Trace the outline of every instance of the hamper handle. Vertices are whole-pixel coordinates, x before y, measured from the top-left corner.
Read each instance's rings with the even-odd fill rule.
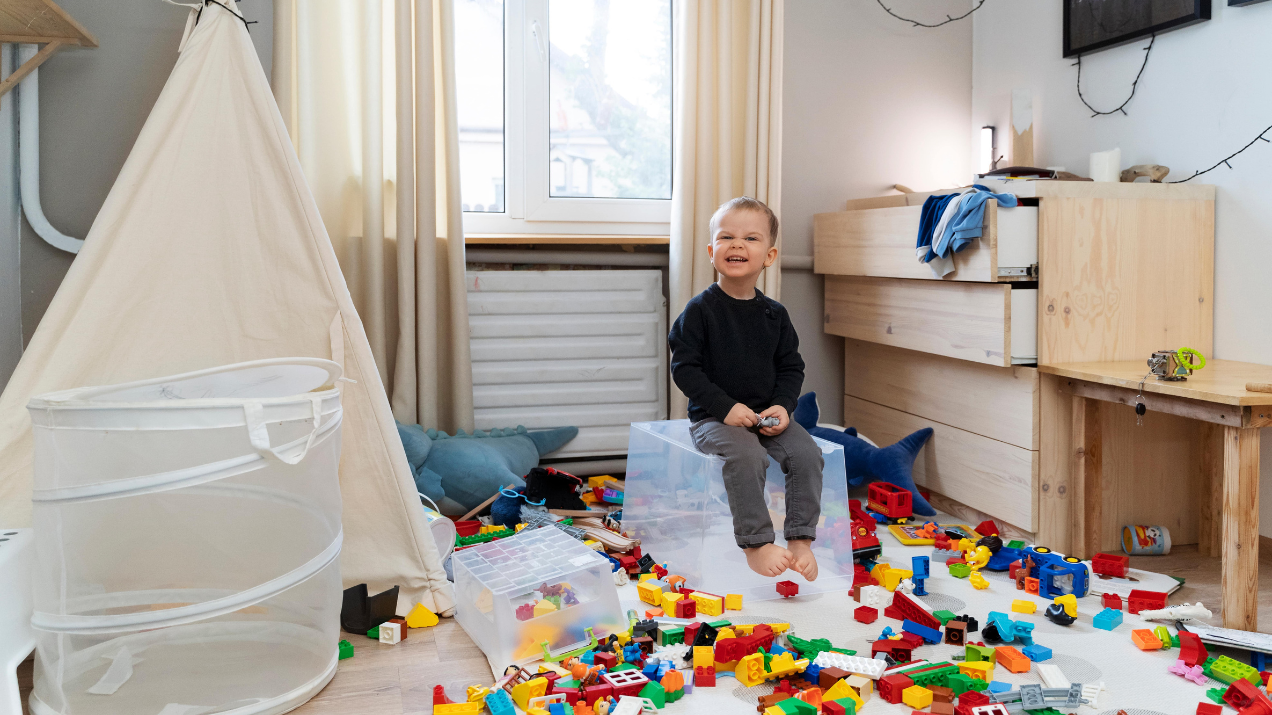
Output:
[[[303,460],[312,446],[321,426],[321,397],[311,394],[308,398],[311,404],[313,425],[303,448],[295,455],[290,457],[284,456],[270,445],[270,437],[264,421],[264,409],[262,403],[250,401],[244,403],[244,409],[250,442],[259,454],[267,459],[276,459],[292,466]]]

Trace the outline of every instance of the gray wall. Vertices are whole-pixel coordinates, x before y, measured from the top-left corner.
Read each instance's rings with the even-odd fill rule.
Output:
[[[896,183],[921,191],[966,184],[970,159],[972,24],[965,20],[934,29],[914,28],[887,15],[876,3],[863,0],[795,0],[785,4],[783,92],[782,229],[785,255],[812,255],[813,214],[843,210],[845,199],[889,194]],[[783,271],[782,301],[791,312],[807,364],[804,391],[817,391],[823,422],[840,423],[843,418],[844,339],[823,334],[823,278],[809,272]],[[901,15],[932,21],[966,12],[972,0],[892,0],[888,5]]]
[[[177,58],[177,50],[188,11],[156,0],[60,0],[59,4],[97,38],[99,49],[64,49],[40,68],[41,189],[44,209],[51,223],[65,234],[85,237],[138,135]],[[21,329],[23,344],[29,341],[74,257],[48,245],[33,232],[23,218],[20,231]],[[14,225],[5,210],[12,192],[7,188],[12,161],[3,161],[10,149],[0,128],[0,246],[0,282],[6,279],[3,266],[12,266]],[[249,29],[268,76],[272,63],[272,0],[243,0],[238,5],[248,20],[260,21]],[[11,297],[0,289],[0,386],[8,379],[5,358],[12,350],[3,315],[12,311]]]

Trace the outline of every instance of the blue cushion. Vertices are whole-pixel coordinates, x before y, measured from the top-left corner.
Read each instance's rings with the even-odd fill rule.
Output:
[[[815,392],[809,392],[800,397],[791,419],[805,428],[811,435],[843,446],[847,481],[850,488],[876,481],[884,481],[909,491],[912,495],[914,514],[920,516],[934,516],[937,512],[918,491],[912,476],[913,462],[934,431],[930,428],[924,428],[885,448],[878,448],[859,438],[854,427],[842,430],[816,426],[819,415]]]

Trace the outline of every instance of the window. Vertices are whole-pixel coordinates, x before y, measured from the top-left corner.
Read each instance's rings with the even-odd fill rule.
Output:
[[[471,233],[663,233],[669,220],[672,179],[673,65],[672,0],[455,0],[457,93],[459,122],[461,185],[466,230]]]

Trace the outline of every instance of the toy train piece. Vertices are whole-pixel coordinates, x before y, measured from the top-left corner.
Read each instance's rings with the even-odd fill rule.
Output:
[[[882,523],[903,524],[913,517],[912,502],[912,496],[910,492],[887,482],[874,482],[869,484],[867,506],[868,511],[875,515],[874,518]]]

